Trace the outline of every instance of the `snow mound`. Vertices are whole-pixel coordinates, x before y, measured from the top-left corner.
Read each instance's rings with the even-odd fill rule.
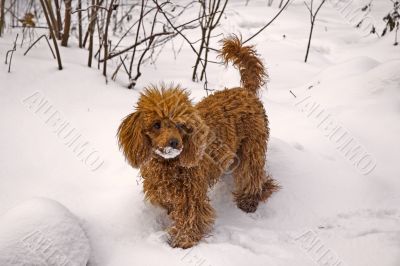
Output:
[[[342,79],[346,77],[351,77],[355,75],[363,74],[367,71],[372,69],[379,65],[378,61],[370,57],[366,56],[362,56],[344,61],[328,68],[320,75],[320,79],[322,79],[326,81],[330,81],[338,79]]]
[[[0,265],[58,265],[79,266],[86,265],[88,261],[90,253],[90,248],[89,241],[84,232],[77,219],[69,210],[59,203],[53,200],[41,198],[34,198],[23,203],[10,210],[0,218]]]

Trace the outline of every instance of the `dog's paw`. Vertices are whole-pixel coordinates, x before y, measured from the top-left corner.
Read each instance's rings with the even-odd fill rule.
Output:
[[[259,199],[257,197],[251,196],[245,196],[247,197],[242,197],[236,200],[237,206],[238,208],[247,213],[254,213],[257,209],[259,203]]]
[[[185,249],[193,247],[197,242],[190,241],[189,239],[185,239],[181,237],[178,240],[177,238],[173,239],[171,238],[169,242],[169,245],[174,248],[180,248]]]
[[[186,249],[192,247],[197,244],[201,237],[197,237],[186,232],[179,230],[175,227],[173,227],[168,230],[170,237],[168,241],[169,245],[174,248],[179,248]]]

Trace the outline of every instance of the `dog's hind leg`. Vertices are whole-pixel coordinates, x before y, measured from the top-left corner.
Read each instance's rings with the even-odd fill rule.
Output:
[[[266,175],[264,168],[266,156],[265,157],[266,147],[266,142],[255,138],[248,138],[243,140],[237,154],[240,161],[233,173],[235,184],[235,190],[233,193],[235,202],[240,209],[248,213],[255,212],[260,201],[265,201],[272,193],[278,189],[278,188],[273,179]]]

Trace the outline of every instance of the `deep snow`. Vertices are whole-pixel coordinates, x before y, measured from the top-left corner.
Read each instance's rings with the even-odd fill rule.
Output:
[[[231,198],[232,180],[226,175],[209,194],[218,217],[212,234],[191,250],[170,249],[163,230],[169,222],[164,212],[144,202],[138,171],[127,164],[118,148],[115,135],[122,118],[132,111],[141,89],[149,83],[166,82],[180,83],[191,90],[195,102],[206,96],[201,84],[191,83],[190,78],[194,58],[186,44],[175,60],[171,53],[164,52],[155,66],[146,66],[136,89],[127,91],[123,79],[106,84],[99,70],[85,67],[87,52],[75,47],[61,49],[65,69],[59,72],[45,44],[33,49],[26,58],[22,55],[25,50],[18,47],[13,60],[12,73],[8,74],[6,65],[0,66],[0,215],[20,202],[34,196],[53,198],[67,206],[80,220],[90,240],[92,250],[90,265],[286,265],[400,266],[400,170],[398,164],[400,153],[400,104],[400,49],[392,45],[393,35],[378,39],[353,26],[330,2],[321,10],[314,34],[309,62],[303,63],[309,27],[307,10],[301,1],[296,1],[265,31],[252,41],[265,62],[271,79],[261,96],[270,120],[271,136],[267,158],[268,170],[283,188],[253,214],[246,214],[237,209]],[[241,32],[244,37],[251,35],[277,12],[277,8],[268,8],[265,1],[251,0],[248,6],[237,0],[229,4],[226,18],[222,21],[225,34]],[[376,165],[367,175],[362,168],[343,148],[343,143],[331,138],[332,127],[340,126],[347,140],[353,139]],[[235,68],[211,64],[208,74],[210,88],[221,89],[239,84],[239,76]],[[97,152],[95,158],[80,154],[71,147],[72,136],[79,136],[80,145],[88,141],[88,150]],[[390,1],[375,0],[374,18],[379,22],[390,6]],[[0,39],[0,59],[12,47],[15,31]],[[64,122],[75,132],[69,136],[59,131]],[[95,171],[92,163],[96,157],[102,163]],[[36,102],[29,100],[32,95],[37,95]],[[329,116],[321,126],[321,117]],[[321,116],[311,111],[313,105]],[[49,117],[57,111],[57,117]]]
[[[90,255],[90,246],[89,241],[78,220],[66,208],[56,201],[43,198],[35,198],[24,202],[16,206],[4,214],[0,220],[0,265],[52,265],[73,266],[86,265]]]

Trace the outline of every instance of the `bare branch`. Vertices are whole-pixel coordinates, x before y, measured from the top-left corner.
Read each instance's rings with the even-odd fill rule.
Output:
[[[70,14],[74,14],[78,12],[87,11],[90,9],[94,8],[98,9],[102,9],[108,12],[110,10],[108,9],[107,8],[100,5],[98,5],[94,4],[96,5],[91,5],[86,8],[82,9],[77,9]]]
[[[313,11],[313,0],[311,0],[311,4],[310,8],[305,2],[305,4],[308,9],[310,13],[310,24],[311,22],[309,37],[308,36],[308,41],[305,58],[304,61],[306,63],[308,59],[309,51],[310,49],[312,36],[315,23],[316,17],[321,8],[326,1],[327,0],[322,0],[320,3],[320,4],[314,14]]]
[[[25,57],[27,54],[34,45],[43,38],[45,38],[52,54],[54,59],[56,59],[56,57],[52,48],[48,39],[46,35],[44,35],[44,34],[40,36],[36,41],[31,44],[33,45],[30,45],[24,54]]]
[[[120,55],[134,48],[135,47],[139,46],[141,44],[146,42],[152,38],[159,36],[166,35],[170,35],[175,33],[173,32],[159,32],[161,33],[156,33],[143,39],[132,45],[120,51],[114,53],[110,53],[107,59],[108,60],[115,57]],[[100,62],[102,62],[106,59],[101,59]]]
[[[18,33],[16,36],[16,38],[13,44],[13,48],[11,50],[7,51],[6,55],[5,64],[9,63],[8,62],[8,55],[11,53],[9,64],[8,72],[9,74],[11,70],[11,66],[13,54],[16,50],[17,42],[19,35]]]
[[[287,0],[287,1],[284,5],[274,17],[264,26],[254,34],[243,42],[243,44],[244,44],[251,40],[255,37],[270,25],[284,10],[289,4],[291,0]]]

